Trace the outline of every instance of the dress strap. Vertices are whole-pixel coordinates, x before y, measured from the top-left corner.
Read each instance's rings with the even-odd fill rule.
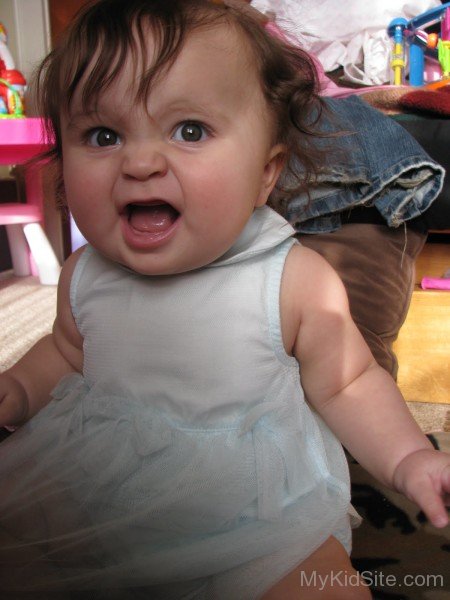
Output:
[[[276,249],[270,262],[269,267],[266,290],[267,290],[267,311],[269,326],[269,333],[276,356],[283,364],[290,366],[297,363],[296,359],[286,353],[283,343],[281,329],[280,300],[280,296],[281,280],[287,256],[293,246],[299,242],[294,238],[288,238]]]
[[[81,276],[88,261],[90,257],[94,251],[91,245],[86,245],[82,253],[79,257],[74,269],[70,285],[70,301],[72,313],[75,320],[77,322],[79,313],[78,308],[77,300],[78,292],[78,288]]]

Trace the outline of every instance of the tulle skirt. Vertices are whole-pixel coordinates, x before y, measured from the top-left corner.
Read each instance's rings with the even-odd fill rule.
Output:
[[[0,445],[0,597],[7,599],[113,599],[255,598],[305,558],[333,533],[345,543],[349,542],[349,483],[345,458],[339,444],[307,406],[292,409],[267,402],[250,409],[245,415],[236,415],[235,423],[197,428],[164,415],[143,402],[88,387],[80,375],[65,377],[54,392],[54,400],[28,423]]]

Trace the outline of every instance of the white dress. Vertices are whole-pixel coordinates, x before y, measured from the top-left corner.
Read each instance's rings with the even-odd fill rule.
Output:
[[[53,392],[54,401],[0,446],[0,544],[7,559],[6,568],[0,567],[0,594],[17,590],[42,590],[46,600],[51,590],[61,591],[61,598],[156,599],[195,598],[248,600],[258,597],[333,534],[350,550],[348,466],[340,443],[304,400],[297,361],[285,353],[281,338],[279,304],[280,283],[285,259],[294,242],[291,226],[268,207],[257,209],[240,238],[227,254],[207,267],[177,276],[144,277],[111,262],[88,246],[78,261],[71,284],[72,311],[84,342],[84,373],[65,377]]]

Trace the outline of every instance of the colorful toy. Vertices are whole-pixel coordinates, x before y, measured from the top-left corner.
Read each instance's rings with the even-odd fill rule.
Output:
[[[392,21],[388,29],[389,36],[393,38],[393,47],[391,55],[391,82],[395,85],[401,85],[404,83],[405,61],[405,45],[404,30],[406,29],[407,21],[403,18],[399,18]]]
[[[447,85],[450,72],[450,1],[440,6],[429,10],[409,20],[400,18],[392,20],[388,28],[388,34],[393,40],[393,46],[391,62],[393,70],[393,83],[398,85],[404,82],[404,65],[399,57],[400,48],[403,52],[403,62],[405,62],[405,45],[407,41],[409,48],[409,83],[413,86],[424,86],[424,73],[426,69],[425,60],[425,54],[430,57],[432,61],[438,59],[441,71],[441,85]],[[436,23],[440,23],[440,37],[434,33],[428,34],[424,29]]]
[[[24,103],[24,96],[26,88],[26,80],[20,71],[16,70],[13,59],[7,45],[7,33],[5,28],[0,22],[0,118],[19,118],[25,116]]]
[[[443,73],[443,78],[449,79],[450,75],[450,40],[446,40],[440,39],[438,43],[438,55],[439,61],[441,65]]]

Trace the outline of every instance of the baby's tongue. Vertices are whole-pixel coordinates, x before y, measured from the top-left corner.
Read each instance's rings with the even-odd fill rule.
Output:
[[[167,230],[172,225],[176,219],[178,214],[169,204],[155,204],[153,205],[132,205],[130,209],[129,220],[130,226],[140,232],[149,233],[155,233]]]

